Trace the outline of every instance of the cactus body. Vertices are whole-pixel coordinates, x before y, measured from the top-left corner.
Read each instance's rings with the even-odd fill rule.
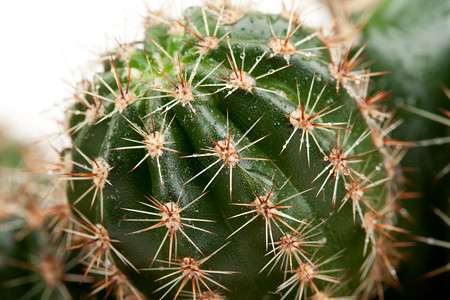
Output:
[[[73,203],[96,202],[94,209],[85,213],[94,214],[95,222],[102,222],[111,237],[122,242],[117,248],[133,265],[143,269],[138,276],[133,270],[126,270],[143,294],[170,296],[193,290],[182,275],[164,276],[186,263],[182,260],[188,256],[200,261],[206,256],[205,270],[218,270],[208,283],[201,275],[186,276],[186,280],[198,276],[194,292],[220,290],[230,299],[270,299],[270,292],[300,298],[345,280],[350,282],[338,292],[350,294],[358,286],[364,257],[366,233],[361,225],[366,211],[379,212],[388,202],[385,184],[387,176],[383,168],[383,157],[372,142],[370,122],[344,87],[337,92],[336,86],[358,86],[351,78],[332,78],[329,71],[335,66],[324,58],[328,56],[323,43],[309,31],[290,20],[250,12],[231,25],[220,24],[220,19],[201,9],[187,10],[182,34],[170,34],[170,27],[163,24],[148,28],[144,51],[138,49],[126,59],[116,58],[107,63],[105,72],[96,75],[97,92],[86,92],[87,102],[104,100],[105,112],[98,125],[86,125],[73,135],[75,162],[86,165],[96,175],[85,183],[75,185],[75,193],[70,195]],[[314,283],[300,277],[300,268],[317,267],[311,274]],[[285,251],[287,235],[302,242]],[[222,40],[211,47],[202,44],[207,36]],[[102,163],[106,181],[99,183],[103,175],[96,171]],[[74,170],[74,177],[81,177],[82,167]],[[297,50],[294,43],[306,39]],[[72,126],[82,121],[74,116]]]

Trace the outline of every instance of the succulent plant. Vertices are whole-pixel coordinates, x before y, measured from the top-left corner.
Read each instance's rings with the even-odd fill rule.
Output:
[[[442,289],[442,284],[450,280],[449,271],[430,278],[431,272],[447,264],[450,258],[448,248],[449,234],[448,225],[435,215],[437,211],[441,217],[450,215],[450,202],[449,173],[446,168],[450,161],[449,152],[449,124],[448,120],[449,100],[446,91],[450,84],[450,59],[447,52],[450,47],[450,37],[449,32],[440,28],[446,28],[450,25],[449,3],[445,1],[401,1],[384,0],[379,6],[365,26],[362,39],[371,41],[365,51],[368,59],[375,61],[372,71],[391,71],[380,80],[374,81],[376,89],[392,90],[391,99],[385,103],[396,110],[397,118],[403,120],[392,134],[394,139],[414,142],[415,146],[409,147],[400,163],[407,179],[408,193],[416,199],[403,200],[403,207],[414,218],[413,222],[403,222],[400,226],[407,229],[431,243],[437,239],[447,242],[446,247],[437,247],[438,241],[433,247],[417,244],[410,254],[413,261],[408,264],[403,264],[399,274],[405,287],[403,293],[394,295],[405,299],[438,298],[450,298],[449,289]]]
[[[56,152],[60,160],[31,173],[52,173],[54,178],[31,202],[15,203],[2,219],[22,222],[19,227],[7,230],[1,241],[19,240],[12,248],[26,248],[26,253],[9,249],[5,253],[4,274],[15,274],[2,284],[10,298],[21,294],[20,285],[31,286],[24,298],[114,297],[124,299],[343,299],[382,297],[386,286],[400,287],[396,269],[403,256],[397,237],[410,233],[396,224],[404,211],[400,202],[404,191],[404,179],[399,164],[409,144],[389,137],[398,124],[393,112],[382,103],[390,92],[372,90],[371,79],[386,73],[368,69],[362,55],[368,44],[354,47],[355,41],[339,17],[329,30],[306,27],[308,8],[293,3],[279,15],[268,15],[225,1],[207,1],[203,6],[186,9],[182,19],[171,21],[152,12],[143,40],[120,46],[106,55],[101,69],[77,85],[64,134],[70,136],[70,147]],[[93,286],[87,289],[73,288],[69,281]]]

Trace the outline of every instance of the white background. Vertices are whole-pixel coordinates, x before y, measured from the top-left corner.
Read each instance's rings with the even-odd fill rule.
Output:
[[[0,57],[0,126],[7,127],[6,131],[9,135],[29,141],[55,132],[60,128],[57,124],[63,119],[60,108],[54,108],[65,98],[70,97],[72,86],[87,70],[88,62],[97,59],[101,53],[116,46],[118,42],[130,41],[141,37],[142,21],[146,13],[145,1],[150,8],[157,10],[164,0],[13,0],[15,1],[0,1],[0,30],[1,36]],[[275,13],[280,11],[280,1],[274,0],[257,1],[256,9]],[[201,1],[189,0],[178,1],[173,0],[173,7],[187,6]],[[290,4],[291,0],[284,1]]]

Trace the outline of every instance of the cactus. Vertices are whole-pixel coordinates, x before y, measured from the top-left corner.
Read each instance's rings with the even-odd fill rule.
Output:
[[[75,104],[71,108],[65,135],[70,137],[70,147],[57,153],[60,160],[32,173],[54,172],[53,184],[44,187],[35,206],[40,218],[23,218],[23,230],[4,237],[26,243],[31,252],[43,253],[45,240],[52,242],[44,257],[37,258],[37,267],[26,268],[22,253],[5,254],[18,257],[7,260],[3,267],[16,273],[16,280],[4,282],[4,288],[27,282],[27,275],[38,281],[26,296],[30,298],[106,297],[113,295],[119,299],[323,299],[382,298],[386,286],[400,287],[396,269],[402,257],[398,239],[409,232],[397,225],[402,207],[400,201],[404,182],[399,166],[406,143],[390,138],[391,131],[398,125],[393,112],[381,104],[389,92],[370,90],[370,80],[386,73],[367,69],[361,56],[368,44],[354,48],[339,21],[330,31],[309,28],[304,24],[305,10],[293,4],[279,16],[250,11],[247,7],[222,1],[209,1],[204,6],[186,9],[182,20],[170,21],[151,13],[152,19],[161,21],[148,25],[144,39],[111,51],[103,64],[103,69],[80,83],[74,91]],[[65,282],[75,280],[92,286],[89,290],[73,289]],[[21,209],[19,204],[13,208],[16,216]],[[19,293],[12,288],[11,297]]]
[[[444,30],[450,23],[448,11],[450,7],[448,1],[398,1],[384,0],[371,17],[364,30],[362,40],[371,40],[365,52],[369,59],[378,62],[373,65],[372,71],[392,71],[375,83],[377,89],[392,90],[391,99],[386,104],[397,111],[396,115],[403,120],[393,134],[393,138],[413,142],[414,146],[409,148],[401,163],[401,167],[405,170],[409,190],[415,199],[404,201],[402,206],[414,217],[414,222],[403,222],[400,226],[406,228],[415,234],[421,236],[420,241],[437,239],[445,242],[448,249],[449,234],[448,225],[436,216],[435,212],[439,212],[439,216],[449,215],[449,205],[450,193],[448,172],[445,167],[450,163],[449,124],[448,119],[449,99],[445,92],[450,83],[450,61],[448,55],[450,44],[450,36],[448,31]],[[399,272],[403,285],[408,288],[392,297],[405,299],[422,298],[450,298],[449,290],[441,287],[450,280],[449,271],[429,279],[430,271],[447,265],[450,257],[447,249],[435,245],[443,245],[438,242],[431,247],[417,243],[410,255],[415,258],[414,263],[404,264]]]

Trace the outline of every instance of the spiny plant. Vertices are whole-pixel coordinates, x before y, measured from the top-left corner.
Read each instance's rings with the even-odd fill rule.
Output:
[[[20,234],[8,231],[10,237],[26,242],[30,253],[52,252],[37,267],[27,267],[21,253],[7,252],[12,257],[3,268],[16,270],[15,279],[3,283],[12,296],[21,293],[15,287],[32,286],[25,298],[70,298],[72,293],[65,281],[94,283],[86,297],[106,297],[114,295],[118,299],[345,299],[382,297],[385,286],[401,287],[395,270],[403,256],[400,248],[408,245],[397,238],[410,232],[396,225],[402,211],[403,177],[399,164],[407,144],[389,137],[398,124],[394,113],[382,104],[389,92],[370,90],[371,79],[386,72],[372,72],[362,56],[367,44],[357,47],[347,35],[341,21],[337,19],[332,28],[311,29],[304,24],[310,13],[308,5],[284,4],[281,16],[252,12],[248,6],[222,1],[207,1],[203,6],[187,9],[179,20],[166,19],[153,11],[143,40],[120,46],[107,55],[102,71],[94,72],[78,85],[73,96],[76,101],[69,110],[68,128],[63,132],[71,138],[70,147],[56,153],[60,159],[33,173],[54,173],[52,183],[33,205],[40,214],[39,221],[20,215],[31,211],[18,204],[13,207],[13,214],[27,231]],[[41,244],[50,240],[54,245],[50,251]],[[76,273],[72,273],[72,262],[77,262]]]
[[[410,190],[408,194],[414,198],[403,201],[403,206],[410,214],[408,222],[403,222],[400,226],[414,232],[415,236],[422,236],[419,240],[432,242],[436,239],[445,242],[442,245],[449,241],[449,232],[447,224],[435,216],[436,211],[441,218],[449,214],[450,194],[448,173],[446,167],[450,161],[449,127],[448,117],[449,101],[445,91],[450,85],[450,59],[447,52],[450,47],[450,35],[446,29],[450,24],[449,1],[428,1],[384,0],[374,12],[367,23],[363,32],[362,41],[370,41],[365,52],[368,58],[376,62],[372,67],[372,71],[392,71],[381,80],[373,81],[377,89],[391,90],[390,99],[385,104],[396,111],[402,122],[392,134],[393,138],[410,142],[411,146],[404,155],[400,165],[405,172],[406,183]],[[449,263],[449,252],[446,248],[425,246],[417,243],[410,255],[415,258],[414,263],[403,265],[399,273],[405,286],[409,287],[395,297],[414,298],[446,298],[450,296],[448,289],[442,289],[442,285],[450,280],[450,273],[446,272],[433,277],[423,276]]]

